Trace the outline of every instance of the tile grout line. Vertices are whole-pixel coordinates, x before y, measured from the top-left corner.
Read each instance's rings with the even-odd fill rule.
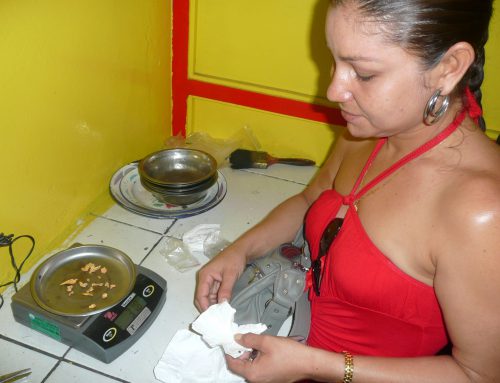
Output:
[[[173,221],[172,222],[165,231],[164,233],[148,229],[121,221],[111,218],[95,214],[96,213],[88,213],[98,218],[121,224],[123,224],[130,227],[139,229],[150,233],[158,235],[162,238],[160,239],[167,238],[172,238],[181,239],[176,237],[167,235],[168,232],[172,227],[178,220],[178,218],[170,218],[168,219]]]
[[[49,357],[58,360],[62,357],[60,357],[56,355],[29,345],[25,343],[19,341],[12,338],[7,337],[1,334],[0,335],[0,339],[4,340],[6,341],[17,345],[42,354]]]
[[[69,353],[72,348],[71,346],[68,346],[68,348],[62,356],[57,358],[58,359],[57,362],[52,368],[46,375],[42,381],[41,383],[45,383],[47,380],[53,373],[61,364],[62,361],[66,359],[64,357]]]
[[[168,226],[164,233],[157,233],[160,234],[160,237],[153,245],[149,250],[147,253],[140,262],[139,265],[142,265],[152,252],[159,244],[163,239],[164,238],[168,237],[166,234],[168,233],[170,229],[174,226],[177,221],[177,219],[174,219],[172,223]]]
[[[63,357],[69,352],[70,348],[68,345],[68,348],[62,357],[58,356],[37,348],[8,337],[3,336],[5,335],[0,334],[0,339],[2,339],[9,342],[30,350],[44,355],[56,360],[55,364],[45,376],[42,381],[41,383],[44,383],[50,376],[60,364]]]
[[[95,373],[102,376],[109,378],[121,383],[130,383],[130,382],[114,376],[104,373],[100,371],[84,365],[77,362],[75,362],[65,358],[63,356],[60,361],[60,362],[64,362],[78,367]],[[67,354],[72,348],[71,346],[70,349],[63,355],[68,355]],[[40,382],[43,383],[45,382]]]
[[[130,383],[130,382],[108,374],[102,372],[81,364],[70,360],[66,358],[67,354],[73,349],[70,345],[62,356],[58,356],[32,346],[14,339],[5,336],[0,333],[0,339],[35,352],[39,353],[56,360],[56,363],[46,375],[41,383],[44,383],[60,365],[62,361],[63,362],[73,365],[112,379],[122,383]]]
[[[59,366],[61,362],[61,359],[58,359],[56,363],[51,369],[45,376],[42,380],[41,383],[45,383],[47,380],[52,374]]]
[[[94,213],[89,213],[89,214],[95,217],[100,218],[111,221],[117,223],[123,224],[130,227],[139,229],[150,233],[162,235],[163,233],[132,224],[122,221],[112,218],[101,215]],[[171,227],[173,223],[169,226],[169,228]]]
[[[309,183],[305,183],[297,181],[287,179],[272,175],[267,174],[263,174],[259,172],[246,169],[245,170],[241,169],[242,170],[237,170],[239,171],[253,174],[262,176],[273,179],[291,183],[300,185],[305,186],[309,185],[307,184]]]
[[[138,265],[142,265],[142,264],[148,257],[155,248],[156,248],[163,238],[169,237],[167,234],[168,232],[178,220],[177,218],[172,219],[172,222],[166,229],[163,233],[144,228],[121,221],[92,213],[89,213],[96,217],[111,221],[117,223],[126,225],[130,227],[136,228],[159,236],[159,239],[151,247],[146,254],[138,264]]]
[[[127,226],[145,231],[159,236],[159,238],[148,251],[146,254],[138,264],[138,265],[142,265],[142,264],[148,257],[151,253],[158,245],[162,239],[167,238],[175,238],[177,237],[168,236],[167,234],[174,225],[178,220],[177,218],[173,218],[171,223],[163,233],[148,229],[135,225],[104,216],[99,215],[94,213],[88,213],[92,216]]]

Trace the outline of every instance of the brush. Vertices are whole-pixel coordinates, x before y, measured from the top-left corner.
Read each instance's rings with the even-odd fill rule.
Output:
[[[311,160],[299,158],[278,158],[272,156],[266,152],[260,151],[255,151],[243,149],[238,149],[231,153],[229,160],[232,168],[237,169],[254,168],[265,169],[269,166],[278,163],[299,166],[311,166],[315,165],[315,162]]]

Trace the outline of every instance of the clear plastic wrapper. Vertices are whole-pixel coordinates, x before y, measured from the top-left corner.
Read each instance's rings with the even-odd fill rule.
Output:
[[[203,243],[203,248],[204,254],[207,258],[211,259],[227,247],[231,242],[223,238],[219,229],[206,237]]]
[[[201,150],[212,155],[216,160],[219,168],[227,164],[227,159],[232,152],[239,148],[246,148],[252,150],[257,150],[261,148],[260,143],[254,135],[250,127],[246,126],[237,131],[230,137],[226,139],[216,138],[211,137],[207,132],[195,132],[190,134],[186,137],[179,135],[169,137],[165,143],[166,148],[172,148],[183,147]]]
[[[212,258],[230,244],[230,242],[223,238],[221,233],[220,224],[209,224],[200,224],[185,233],[182,238],[184,244],[188,247],[192,254],[197,255],[203,255],[210,259]]]
[[[173,237],[169,237],[165,242],[165,247],[159,251],[164,256],[168,264],[176,269],[180,272],[184,272],[196,267],[200,265],[200,263],[191,253],[188,247],[184,244],[182,240]]]

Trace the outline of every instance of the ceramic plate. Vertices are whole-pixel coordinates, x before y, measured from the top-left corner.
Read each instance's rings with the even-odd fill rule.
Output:
[[[206,211],[214,207],[224,198],[227,191],[227,182],[222,174],[219,170],[217,182],[209,189],[207,195],[201,200],[189,205],[181,206],[167,204],[160,201],[153,196],[149,191],[145,190],[140,181],[137,161],[126,165],[119,169],[113,176],[110,183],[110,191],[114,199],[124,208],[134,213],[154,218],[181,218],[196,215]]]

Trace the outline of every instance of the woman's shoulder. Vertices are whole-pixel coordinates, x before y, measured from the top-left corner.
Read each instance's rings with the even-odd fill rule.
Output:
[[[441,207],[439,211],[441,217],[450,225],[459,223],[464,229],[471,225],[475,228],[481,221],[485,226],[494,225],[500,225],[500,146],[490,141],[472,145],[456,154],[458,159],[456,168],[450,172],[450,176],[441,191],[438,202]]]

